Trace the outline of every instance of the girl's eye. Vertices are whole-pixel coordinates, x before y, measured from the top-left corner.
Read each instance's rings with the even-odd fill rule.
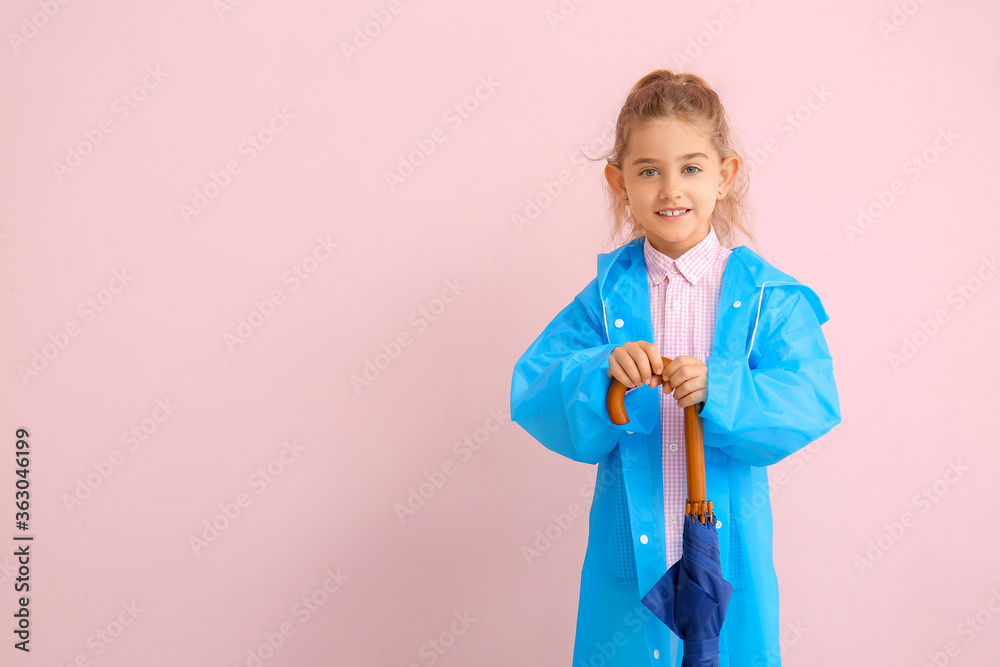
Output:
[[[692,165],[690,165],[684,168],[684,173],[697,173],[701,171],[699,167]],[[647,175],[647,172],[654,172],[658,171],[654,168],[647,168],[640,172],[640,175],[643,176]],[[687,169],[693,169],[695,172],[688,172]]]

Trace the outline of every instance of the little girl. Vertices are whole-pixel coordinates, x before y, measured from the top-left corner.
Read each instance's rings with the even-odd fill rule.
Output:
[[[745,220],[746,171],[718,95],[701,77],[658,69],[637,81],[618,116],[615,142],[604,169],[617,232],[629,230],[629,242],[598,257],[596,277],[546,327],[515,364],[511,390],[511,417],[545,447],[576,461],[598,465],[588,544],[581,579],[573,667],[680,666],[683,652],[679,638],[641,603],[641,599],[680,556],[687,492],[683,408],[699,404],[704,436],[707,497],[713,501],[723,574],[733,587],[719,641],[720,667],[780,666],[779,599],[772,554],[772,522],[766,469],[828,432],[842,420],[831,358],[821,325],[829,319],[816,293],[745,246],[731,247],[736,229],[754,240]],[[612,376],[630,388],[624,401],[631,422],[623,426],[611,424],[605,400]]]

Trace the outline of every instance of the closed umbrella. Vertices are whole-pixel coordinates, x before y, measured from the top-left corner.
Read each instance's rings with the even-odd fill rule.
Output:
[[[683,667],[719,667],[719,637],[733,587],[722,576],[718,536],[711,501],[707,500],[703,436],[700,412],[703,402],[684,409],[688,490],[682,542],[682,555],[642,599],[642,603],[683,640]],[[625,386],[613,378],[607,396],[607,409],[612,422],[621,425],[630,422],[624,406]],[[673,360],[662,356],[663,368]]]

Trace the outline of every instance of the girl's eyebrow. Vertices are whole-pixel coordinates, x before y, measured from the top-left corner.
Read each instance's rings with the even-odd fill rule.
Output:
[[[660,162],[654,158],[638,158],[632,162],[633,166],[640,164],[647,163],[652,163],[654,164]],[[703,158],[708,159],[708,156],[702,153],[692,153],[681,156],[680,160],[687,160],[699,157]]]

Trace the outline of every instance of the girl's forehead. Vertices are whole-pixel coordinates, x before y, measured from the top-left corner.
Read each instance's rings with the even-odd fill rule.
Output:
[[[628,147],[625,155],[630,158],[636,156],[664,159],[680,159],[684,156],[696,153],[703,153],[711,158],[715,152],[706,130],[697,124],[677,119],[652,119],[638,122],[627,139]]]
[[[631,133],[634,136],[638,135],[650,140],[661,140],[687,138],[696,141],[702,141],[707,142],[710,135],[708,125],[703,121],[694,121],[676,117],[662,117],[636,120]]]

